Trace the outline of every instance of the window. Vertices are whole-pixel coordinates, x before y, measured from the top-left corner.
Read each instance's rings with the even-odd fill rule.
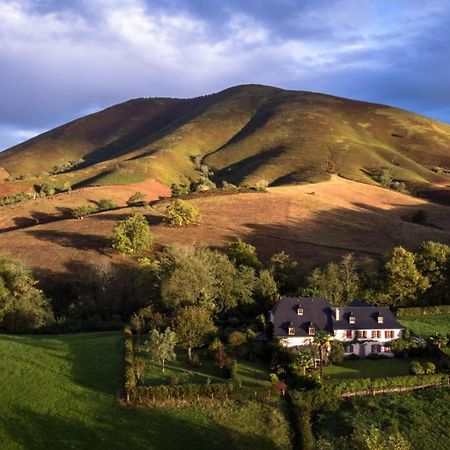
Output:
[[[374,353],[380,353],[381,351],[381,345],[377,344],[372,344],[371,347],[371,352]]]
[[[381,323],[379,324],[383,323],[384,320],[383,317],[384,316],[378,315],[377,321],[379,322],[377,323]]]
[[[371,336],[372,338],[376,338],[377,336],[377,331],[373,330],[372,329]]]
[[[354,349],[354,346],[351,344],[345,347],[345,352],[348,353],[353,353]]]
[[[297,310],[297,315],[302,316],[303,314],[303,309],[300,307],[298,307]]]
[[[390,352],[391,351],[390,347],[388,347],[384,346],[383,349],[384,352]]]
[[[395,336],[395,333],[392,329],[390,332],[390,337],[392,340]]]
[[[367,338],[367,332],[365,329],[362,333],[362,337],[365,338]]]
[[[390,334],[391,333],[387,330],[386,329],[384,335],[385,338],[389,338]]]
[[[292,335],[291,336],[295,335],[295,328],[291,327],[289,327],[288,330],[288,335]]]
[[[352,338],[353,334],[352,330],[348,329],[346,331],[346,337],[350,339]]]
[[[310,336],[314,336],[315,334],[315,328],[313,327],[309,327],[309,334]]]
[[[356,322],[356,318],[353,316],[349,316],[349,323],[354,324]]]
[[[377,332],[377,336],[376,336],[378,339],[381,338],[381,332],[379,329]]]
[[[388,339],[393,339],[395,336],[395,332],[392,330],[386,330],[385,333],[385,338]]]

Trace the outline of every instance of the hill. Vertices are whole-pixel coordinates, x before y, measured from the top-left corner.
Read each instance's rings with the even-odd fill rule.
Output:
[[[130,408],[120,405],[117,398],[120,392],[122,373],[122,339],[120,333],[83,333],[74,335],[36,336],[12,336],[0,335],[0,350],[2,357],[0,368],[0,384],[2,407],[0,422],[0,447],[5,450],[20,449],[128,449],[138,450],[143,449],[157,450],[186,448],[186,441],[190,449],[285,449],[287,425],[283,421],[284,429],[277,422],[277,436],[267,436],[266,427],[272,425],[273,412],[252,406],[224,405],[220,407],[198,406],[193,405],[185,408]]]
[[[83,268],[89,270],[89,264],[113,263],[126,264],[130,259],[113,253],[107,246],[115,223],[135,211],[140,211],[146,215],[151,225],[157,246],[188,243],[222,248],[238,236],[256,245],[259,254],[265,261],[273,254],[283,250],[299,260],[302,268],[338,259],[345,254],[351,252],[360,257],[369,256],[380,258],[398,244],[413,248],[426,239],[450,243],[450,208],[374,186],[360,184],[334,176],[330,181],[307,185],[274,187],[265,192],[229,193],[225,195],[222,191],[197,195],[188,201],[198,207],[202,215],[202,221],[199,225],[186,228],[171,228],[160,224],[168,199],[157,202],[153,207],[137,208],[124,208],[92,215],[82,220],[68,219],[58,220],[11,231],[0,233],[0,248],[21,259],[42,275],[68,273],[78,275]],[[423,210],[428,218],[423,225],[413,223],[412,217],[419,210]]]
[[[394,179],[406,182],[412,188],[423,189],[431,184],[444,185],[450,184],[450,126],[400,109],[309,92],[293,91],[258,85],[245,85],[231,88],[213,95],[190,99],[149,98],[132,100],[76,120],[0,153],[0,167],[5,176],[22,179],[5,185],[17,184],[23,190],[24,179],[30,185],[39,181],[50,179],[57,183],[67,180],[76,185],[123,184],[154,178],[163,183],[187,182],[200,176],[193,161],[194,156],[213,171],[215,180],[253,186],[260,184],[278,185],[324,180],[334,173],[352,180],[376,185],[373,172],[382,167],[389,167]]]

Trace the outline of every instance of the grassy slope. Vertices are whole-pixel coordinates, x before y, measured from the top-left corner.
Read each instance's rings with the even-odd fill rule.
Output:
[[[356,398],[343,401],[337,411],[328,414],[317,422],[314,427],[316,437],[324,437],[332,442],[337,441],[339,437],[350,435],[356,429],[363,431],[372,425],[387,433],[398,431],[408,440],[413,450],[426,450],[447,449],[450,438],[450,411],[448,407],[450,400],[450,389],[428,390],[418,391],[412,393]]]
[[[413,248],[424,240],[434,240],[450,243],[450,209],[445,207],[376,187],[336,178],[328,182],[311,185],[272,188],[266,193],[246,193],[223,196],[200,196],[190,202],[198,207],[202,215],[202,224],[186,228],[171,228],[159,224],[167,203],[151,208],[124,209],[97,214],[83,220],[64,220],[0,234],[0,249],[23,259],[30,266],[38,269],[60,272],[86,263],[119,262],[126,260],[108,251],[107,244],[115,222],[138,210],[148,216],[157,246],[179,243],[224,247],[231,240],[239,236],[257,246],[260,256],[265,260],[278,251],[284,250],[299,260],[302,268],[334,259],[338,259],[349,251],[358,256],[381,256],[398,244]],[[430,226],[415,225],[409,221],[413,213],[419,209],[426,209]],[[17,217],[22,216],[17,208]]]
[[[0,352],[2,356],[0,367],[0,385],[2,413],[0,419],[0,449],[64,449],[68,448],[85,449],[180,449],[188,447],[194,449],[222,449],[237,448],[244,449],[289,448],[286,423],[278,411],[271,411],[252,403],[245,407],[225,406],[220,408],[196,407],[181,409],[156,409],[126,408],[119,405],[116,398],[120,388],[121,370],[121,341],[119,333],[86,333],[86,334],[44,337],[0,336]],[[277,432],[265,435],[267,424],[273,425]]]
[[[450,334],[450,314],[439,314],[437,315],[428,315],[406,316],[400,318],[401,323],[406,327],[412,330],[414,333],[424,337],[429,336],[437,332],[443,334],[443,335]]]
[[[196,176],[190,157],[197,155],[204,156],[207,164],[217,171],[218,178],[245,184],[255,184],[259,182],[280,183],[324,180],[330,171],[353,180],[374,183],[364,171],[384,165],[391,167],[395,177],[411,183],[449,182],[449,177],[437,175],[428,168],[436,165],[450,170],[450,126],[398,109],[319,94],[296,91],[289,91],[257,85],[235,87],[210,96],[187,100],[163,99],[138,99],[120,104],[51,131],[0,154],[0,166],[13,174],[36,174],[49,170],[57,164],[84,157],[89,166],[65,175],[75,182],[100,183],[138,181],[147,175],[166,183],[185,180]],[[125,179],[119,173],[126,172]]]

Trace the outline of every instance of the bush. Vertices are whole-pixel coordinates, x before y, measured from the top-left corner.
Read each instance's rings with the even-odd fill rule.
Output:
[[[437,306],[417,307],[411,307],[399,308],[397,311],[397,316],[400,317],[408,316],[423,315],[447,314],[450,314],[450,305],[441,305]]]
[[[426,362],[423,366],[425,374],[434,374],[436,371],[436,367],[434,363],[430,362]]]
[[[75,208],[72,212],[73,217],[79,219],[81,219],[94,213],[98,211],[99,210],[95,207],[90,205],[83,205]]]
[[[200,221],[200,214],[197,208],[190,204],[182,200],[175,200],[168,205],[166,209],[166,214],[164,219],[164,223],[169,226],[174,226],[179,227],[197,223]]]
[[[331,342],[331,363],[337,365],[342,364],[342,363],[344,359],[344,347],[341,341],[333,340]]]
[[[120,253],[123,254],[140,253],[148,250],[153,242],[153,236],[150,231],[148,223],[145,217],[141,213],[136,213],[118,222],[117,223],[114,228],[111,246]]]
[[[42,196],[49,196],[55,194],[56,190],[55,186],[53,184],[49,183],[45,183],[41,185],[39,189],[39,194]]]
[[[29,193],[22,193],[24,192],[8,196],[0,200],[0,206],[4,206],[17,203],[28,200],[34,198],[34,195]]]
[[[117,206],[113,201],[112,199],[102,199],[98,201],[98,210],[101,211],[105,211],[117,208]]]
[[[131,195],[127,201],[127,205],[130,206],[144,206],[146,202],[146,199],[145,194],[144,194],[140,192],[135,192],[135,193]]]
[[[175,184],[175,183],[171,185],[171,192],[173,197],[175,197],[189,193],[189,189],[187,186],[183,185]]]
[[[423,375],[425,372],[424,367],[417,361],[412,361],[410,364],[409,370],[412,375]]]

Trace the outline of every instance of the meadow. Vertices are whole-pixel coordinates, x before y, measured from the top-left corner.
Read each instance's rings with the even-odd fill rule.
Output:
[[[371,426],[377,427],[384,436],[397,432],[401,433],[409,442],[412,450],[427,450],[448,449],[450,437],[450,411],[448,407],[450,403],[450,388],[428,389],[410,393],[383,395],[372,397],[363,397],[343,400],[337,410],[318,416],[313,428],[316,439],[324,439],[331,444],[326,449],[348,449],[348,441],[344,442],[342,438],[349,437],[358,432],[363,432]],[[326,444],[322,440],[322,446]]]
[[[433,335],[435,333],[439,333],[445,335],[450,333],[450,314],[432,314],[428,315],[404,316],[399,319],[403,326],[410,329],[414,333],[421,336],[426,337]]]
[[[290,449],[290,433],[282,408],[251,402],[244,404],[232,403],[214,407],[208,406],[192,406],[174,409],[126,407],[118,401],[122,377],[122,343],[120,333],[107,332],[49,336],[0,336],[0,353],[2,357],[0,368],[1,415],[0,420],[0,446],[1,450],[20,449],[137,449],[256,449]]]

